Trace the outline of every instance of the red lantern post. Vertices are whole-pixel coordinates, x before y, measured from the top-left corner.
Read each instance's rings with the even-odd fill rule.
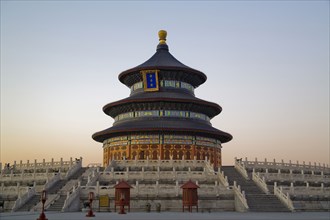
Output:
[[[118,214],[126,214],[124,206],[125,206],[125,200],[124,195],[122,192],[121,197],[119,202],[120,206],[120,210]]]
[[[43,190],[41,195],[42,207],[42,211],[38,219],[36,220],[48,220],[45,215],[44,210],[44,205],[47,199],[46,196],[46,190]]]
[[[95,216],[92,209],[92,204],[94,196],[94,193],[93,192],[89,192],[89,204],[90,208],[86,216],[87,217],[95,217]]]

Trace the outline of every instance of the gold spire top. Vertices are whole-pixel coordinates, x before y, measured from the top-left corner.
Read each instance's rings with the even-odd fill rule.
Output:
[[[167,32],[165,30],[161,30],[158,32],[159,40],[159,44],[166,44],[166,40]]]

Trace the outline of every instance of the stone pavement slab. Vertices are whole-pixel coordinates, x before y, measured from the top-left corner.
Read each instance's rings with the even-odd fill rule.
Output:
[[[298,212],[292,213],[266,212],[262,213],[258,212],[248,212],[244,213],[234,212],[202,213],[191,213],[173,212],[151,213],[145,213],[139,212],[129,213],[124,215],[120,215],[116,213],[98,212],[94,212],[95,217],[85,217],[86,213],[80,212],[63,213],[61,212],[46,212],[46,217],[50,220],[144,220],[149,219],[156,220],[330,220],[330,212]],[[0,213],[0,220],[35,220],[39,217],[39,213],[21,212],[16,212],[12,213]]]

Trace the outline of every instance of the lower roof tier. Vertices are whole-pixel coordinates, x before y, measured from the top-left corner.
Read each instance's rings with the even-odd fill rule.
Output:
[[[129,121],[117,124],[112,127],[96,133],[91,136],[94,140],[102,143],[103,141],[116,136],[130,133],[145,132],[166,132],[185,133],[196,134],[207,137],[211,137],[220,140],[221,143],[229,142],[232,138],[230,134],[217,129],[206,123],[201,123],[196,120],[182,120],[157,119],[153,120],[149,120]]]

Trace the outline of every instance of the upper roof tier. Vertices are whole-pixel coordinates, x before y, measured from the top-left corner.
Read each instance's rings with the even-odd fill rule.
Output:
[[[204,83],[207,79],[206,75],[202,72],[195,69],[189,67],[183,64],[174,57],[169,51],[168,45],[166,43],[166,37],[167,33],[163,30],[158,32],[159,38],[159,43],[157,47],[156,53],[148,60],[140,65],[122,72],[118,77],[120,81],[129,87],[135,83],[141,81],[141,75],[139,71],[149,69],[157,69],[161,71],[160,74],[162,74],[162,70],[169,71],[173,70],[183,75],[182,77],[191,83],[195,88]]]

